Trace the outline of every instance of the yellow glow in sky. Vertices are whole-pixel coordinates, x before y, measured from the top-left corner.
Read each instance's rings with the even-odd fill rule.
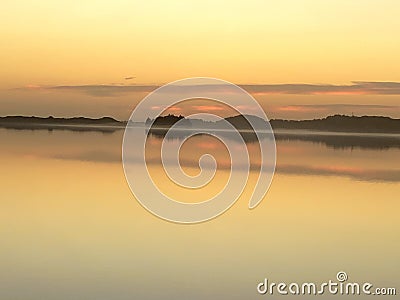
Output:
[[[2,87],[15,87],[31,84],[63,84],[112,83],[121,81],[125,76],[136,76],[136,83],[161,83],[192,76],[206,76],[223,78],[236,83],[273,83],[282,82],[343,83],[355,80],[369,80],[392,81],[399,79],[400,54],[400,2],[396,1],[253,1],[133,1],[129,0],[105,1],[84,0],[74,1],[53,1],[7,0],[2,2],[0,14],[1,59],[0,78]]]

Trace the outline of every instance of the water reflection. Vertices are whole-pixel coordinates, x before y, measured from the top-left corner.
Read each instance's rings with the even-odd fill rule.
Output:
[[[198,131],[190,129],[177,129],[171,130],[165,129],[158,128],[154,129],[145,129],[146,134],[150,135],[152,137],[160,139],[165,139],[172,140],[176,139],[179,140],[183,140],[192,135],[197,133]],[[219,130],[218,132],[215,130],[206,130],[206,133],[201,133],[196,135],[207,136],[209,132],[211,134],[216,133],[223,138],[227,138],[236,142],[240,142],[239,136],[233,132],[228,130]],[[239,131],[240,135],[246,143],[254,143],[258,142],[258,138],[256,133],[251,131]],[[271,133],[263,133],[261,132],[257,135],[263,139],[271,139]],[[167,136],[167,131],[169,133]]]
[[[298,141],[304,141],[323,144],[329,147],[340,150],[341,149],[353,149],[355,148],[383,150],[393,148],[400,148],[400,134],[371,134],[339,133],[327,133],[304,131],[292,132],[294,131],[278,131],[275,132],[275,136],[277,140]]]
[[[135,201],[125,181],[121,163],[122,129],[105,134],[101,131],[84,132],[65,130],[37,130],[33,131],[0,129],[1,196],[0,207],[0,235],[2,239],[0,250],[0,299],[100,299],[239,299],[258,299],[256,284],[267,277],[274,281],[301,282],[332,280],[339,270],[347,271],[352,281],[371,282],[378,286],[397,287],[400,267],[398,258],[400,221],[398,215],[400,204],[396,197],[400,193],[399,160],[400,148],[391,146],[384,148],[356,147],[333,148],[324,143],[298,139],[277,139],[277,172],[267,197],[257,209],[249,211],[247,205],[251,192],[251,186],[228,212],[211,222],[190,226],[177,225],[160,220],[149,213]],[[211,150],[222,164],[227,162],[221,144],[205,136],[197,136],[182,149],[182,163],[190,168],[197,165],[196,155]],[[157,150],[148,154],[155,160],[150,166],[154,172],[161,169],[157,162]],[[162,139],[151,135],[148,142],[156,149],[160,146]],[[248,143],[249,150],[255,152],[252,163],[257,164],[256,143]],[[137,134],[144,134],[144,129],[140,127]],[[223,175],[226,167],[221,165]]]
[[[348,135],[282,132],[275,132],[277,143],[277,173],[296,175],[340,176],[363,181],[378,181],[396,182],[400,181],[400,163],[398,159],[400,152],[400,136],[392,135],[358,136]],[[111,132],[98,131],[84,132],[80,131],[58,130],[53,131],[41,130],[30,131],[0,129],[1,139],[7,141],[1,148],[2,155],[8,154],[56,159],[116,163],[121,164],[121,147],[123,131],[119,130]],[[222,169],[230,169],[230,158],[226,155],[224,145],[208,135],[197,135],[186,142],[185,151],[181,151],[181,162],[183,167],[198,168],[198,155],[211,152],[217,159],[218,167]],[[160,164],[160,151],[165,131],[150,131],[147,146],[147,162],[152,165]],[[251,157],[251,169],[259,169],[259,152],[254,133],[245,133],[244,135]],[[192,132],[178,129],[167,142],[173,143],[175,139],[181,140],[187,137]],[[138,128],[137,134],[145,134],[145,128]],[[233,139],[235,135],[225,132],[227,138]]]
[[[295,130],[290,131],[286,130],[274,130],[275,140],[300,141],[304,141],[323,144],[334,149],[339,149],[358,148],[383,150],[391,148],[400,148],[400,134],[367,134],[345,133],[323,132],[318,132]],[[166,138],[171,139],[175,138],[180,140],[184,139],[194,132],[193,130],[173,130],[171,134]],[[256,133],[249,131],[241,131],[240,133],[245,142],[248,143],[257,142],[258,139]],[[164,129],[153,129],[145,131],[154,137],[164,139],[168,130]],[[228,131],[220,131],[220,134],[228,138],[235,139],[236,135],[232,134]],[[259,136],[262,138],[270,138],[269,134],[260,132]]]

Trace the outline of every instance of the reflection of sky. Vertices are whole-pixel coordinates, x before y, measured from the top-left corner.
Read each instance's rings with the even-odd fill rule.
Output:
[[[0,149],[1,174],[0,231],[1,240],[0,257],[0,298],[5,299],[93,299],[230,299],[260,299],[255,290],[257,283],[266,277],[274,281],[303,282],[333,280],[338,271],[345,270],[352,281],[371,282],[378,286],[398,286],[399,270],[398,250],[400,245],[398,238],[400,225],[398,216],[399,204],[396,197],[400,193],[398,147],[381,150],[366,148],[332,148],[320,143],[297,140],[277,140],[278,169],[266,198],[255,210],[248,210],[247,205],[256,178],[251,171],[248,185],[236,204],[226,213],[210,222],[188,226],[174,224],[160,220],[149,213],[134,200],[124,178],[121,162],[122,131],[106,134],[95,132],[1,130],[0,139],[5,142]],[[194,171],[192,158],[206,150],[216,154],[220,162],[225,159],[220,145],[202,136],[184,146],[181,153],[190,172]],[[210,188],[210,193],[221,187],[227,172],[222,170],[217,183]],[[155,162],[149,167],[159,179],[160,166]],[[149,141],[153,146],[159,145],[161,140],[154,138]],[[251,152],[256,144],[249,143]],[[156,153],[148,153],[157,160]],[[189,197],[189,192],[179,196]]]

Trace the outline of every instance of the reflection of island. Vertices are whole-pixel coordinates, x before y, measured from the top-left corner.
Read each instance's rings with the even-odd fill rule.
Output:
[[[324,145],[330,148],[339,149],[351,149],[358,148],[363,149],[384,150],[392,148],[400,148],[400,135],[396,134],[368,134],[346,133],[338,133],[318,132],[291,130],[281,130],[277,129],[274,133],[276,141],[297,141],[310,142]]]
[[[339,149],[352,149],[356,148],[365,149],[384,150],[392,148],[400,148],[400,135],[388,134],[368,134],[346,133],[340,133],[316,132],[292,130],[280,130],[278,129],[274,131],[274,136],[277,142],[284,141],[298,141],[316,143],[324,145],[330,148]],[[172,139],[182,140],[197,132],[194,130],[171,130],[166,138],[167,130],[159,128],[154,128],[147,131],[152,137],[162,139]],[[241,136],[246,143],[258,142],[257,136],[253,133],[244,131],[240,132]],[[219,131],[217,135],[239,142],[238,136],[230,131]],[[259,133],[260,139],[271,138],[271,135],[264,133]],[[207,132],[213,133],[212,129]]]

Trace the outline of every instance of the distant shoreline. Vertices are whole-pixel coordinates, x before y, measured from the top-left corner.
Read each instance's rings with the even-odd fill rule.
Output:
[[[360,117],[352,116],[335,115],[320,119],[295,121],[293,120],[271,119],[270,123],[274,131],[286,131],[295,134],[330,134],[334,135],[351,134],[357,135],[390,134],[400,134],[400,119],[393,119],[388,117],[376,116],[364,116]],[[90,130],[106,132],[125,129],[127,121],[121,121],[108,117],[94,119],[94,118],[79,117],[69,118],[10,116],[5,117],[0,117],[0,128],[28,130],[42,129],[46,130],[73,130],[86,131]],[[239,115],[231,117],[224,118],[230,123],[239,131],[246,132],[252,129],[245,118],[251,118],[257,126],[256,130],[263,127],[264,120],[256,116],[248,116]],[[146,124],[152,123],[151,129],[147,126],[149,130],[168,130],[176,121],[179,117],[174,116],[172,121],[167,120],[173,116],[171,115],[164,117],[158,117],[161,119],[151,120],[146,122],[130,123],[134,126],[146,127]],[[187,119],[180,116],[186,123],[188,130],[202,129],[205,130],[222,130],[225,128],[220,126],[220,122],[212,122],[195,119]]]

